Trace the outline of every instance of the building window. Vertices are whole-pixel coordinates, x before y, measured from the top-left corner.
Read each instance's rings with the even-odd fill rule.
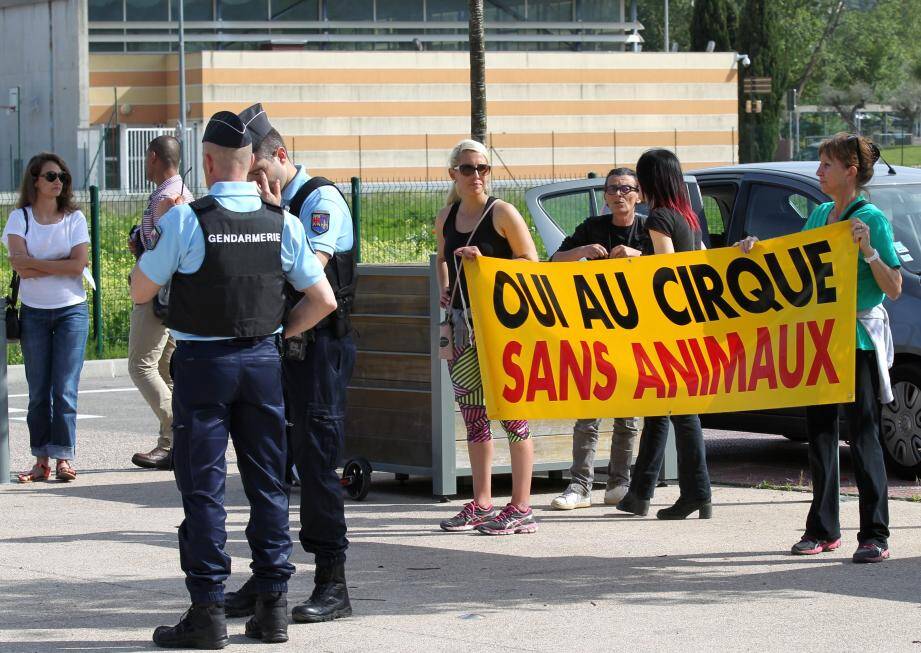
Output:
[[[484,7],[484,16],[487,23],[514,21],[525,21],[527,18],[527,10],[528,0],[504,0],[500,2],[485,2]]]
[[[618,22],[622,20],[621,11],[623,8],[623,2],[615,3],[608,0],[582,0],[578,4],[579,20],[586,22]]]
[[[226,21],[264,21],[268,20],[268,0],[218,0],[219,19]]]
[[[391,21],[424,21],[424,9],[422,0],[377,0],[376,16],[376,20],[380,22]]]
[[[461,21],[465,22],[469,21],[468,4],[467,0],[428,0],[427,5],[428,21]]]
[[[185,21],[210,21],[214,19],[213,3],[212,0],[184,0],[183,9],[183,17]],[[178,0],[171,0],[171,21],[178,21]]]
[[[374,0],[326,0],[326,18],[331,21],[370,21],[374,19]]]
[[[89,0],[88,7],[89,21],[124,21],[124,11],[123,0]]]
[[[574,20],[574,4],[573,0],[528,0],[528,20],[542,22],[569,22]]]
[[[317,21],[319,18],[319,0],[271,0],[271,19],[282,21]]]
[[[126,21],[164,21],[168,20],[168,5],[160,0],[126,0]]]

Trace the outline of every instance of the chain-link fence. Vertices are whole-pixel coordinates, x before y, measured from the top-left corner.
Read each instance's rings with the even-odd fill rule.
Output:
[[[356,179],[338,185],[351,206],[359,234],[359,255],[361,263],[427,263],[430,253],[435,252],[434,218],[444,205],[450,186],[448,182],[409,181],[364,183]],[[98,193],[98,229],[93,228],[93,205],[89,192],[77,191],[74,196],[85,214],[91,229],[91,256],[98,251],[97,292],[89,294],[90,312],[94,317],[87,352],[89,358],[126,357],[131,303],[128,284],[128,275],[134,263],[134,257],[127,248],[127,238],[131,227],[139,222],[148,196],[112,191]],[[504,180],[494,184],[493,193],[515,205],[533,228],[524,200],[525,190],[553,180],[543,179],[520,179],[514,181]],[[15,206],[16,195],[0,192],[0,219],[4,223]],[[0,276],[5,286],[12,275],[8,259],[3,255],[0,259]],[[10,345],[9,363],[22,362],[18,345]],[[194,195],[201,196],[206,191],[197,191]],[[542,247],[536,237],[540,255]]]

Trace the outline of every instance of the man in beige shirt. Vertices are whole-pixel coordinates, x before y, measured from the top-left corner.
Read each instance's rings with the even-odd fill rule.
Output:
[[[156,300],[134,305],[130,318],[128,363],[130,376],[159,421],[159,435],[156,447],[146,453],[136,453],[132,458],[132,463],[143,468],[169,469],[171,465],[172,427],[172,381],[169,370],[171,357],[175,348],[175,344],[162,320],[154,311]],[[178,172],[181,152],[179,141],[175,137],[163,135],[152,140],[146,152],[145,169],[147,179],[157,186],[151,194],[136,235],[129,240],[129,247],[138,258],[146,250],[155,249],[159,235],[156,224],[162,214],[177,202],[191,202],[193,198]]]

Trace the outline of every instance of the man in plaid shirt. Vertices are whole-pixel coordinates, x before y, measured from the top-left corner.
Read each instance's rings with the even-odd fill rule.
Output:
[[[169,371],[170,361],[175,345],[160,317],[155,314],[153,301],[142,304],[134,304],[130,319],[129,344],[129,374],[160,423],[157,446],[147,453],[136,453],[131,460],[135,465],[146,468],[169,469],[171,465],[172,427],[172,381]],[[133,238],[129,239],[129,247],[138,258],[144,251],[156,248],[159,232],[156,226],[160,216],[177,203],[193,202],[193,195],[187,190],[179,173],[181,149],[179,141],[175,137],[163,135],[153,139],[147,147],[145,166],[147,179],[157,186],[151,193],[138,230]]]

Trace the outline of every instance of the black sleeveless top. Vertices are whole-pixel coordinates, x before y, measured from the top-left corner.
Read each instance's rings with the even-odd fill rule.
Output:
[[[496,231],[493,220],[494,207],[477,227],[472,238],[470,232],[459,232],[456,228],[456,220],[460,204],[459,200],[453,204],[444,225],[443,232],[445,249],[444,256],[447,263],[449,276],[449,290],[453,289],[456,279],[457,269],[461,267],[460,257],[454,256],[453,252],[458,248],[466,246],[469,238],[469,245],[478,247],[483,255],[492,257],[510,259],[514,256],[509,241]],[[464,276],[461,269],[461,281],[458,289],[455,293],[452,306],[459,309],[463,307],[461,293],[463,293],[463,300],[469,308],[469,297]],[[494,197],[489,200],[496,201]]]

